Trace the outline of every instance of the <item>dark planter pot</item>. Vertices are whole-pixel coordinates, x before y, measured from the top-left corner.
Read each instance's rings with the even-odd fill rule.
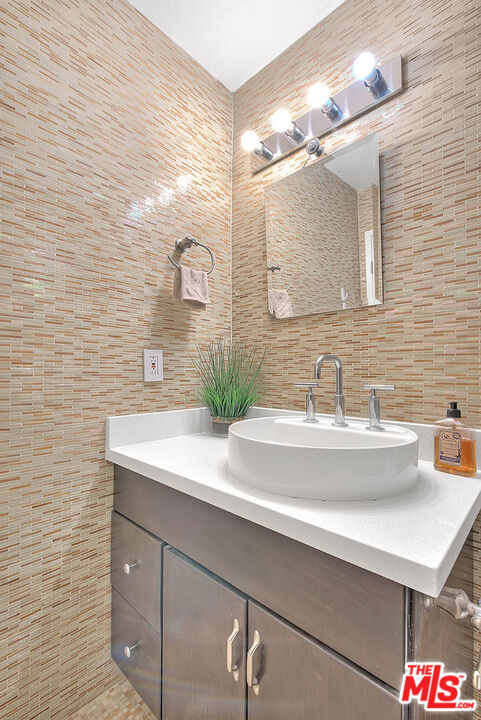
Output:
[[[229,427],[234,423],[245,419],[241,417],[237,418],[221,418],[217,417],[215,418],[211,417],[211,434],[218,436],[227,437]]]

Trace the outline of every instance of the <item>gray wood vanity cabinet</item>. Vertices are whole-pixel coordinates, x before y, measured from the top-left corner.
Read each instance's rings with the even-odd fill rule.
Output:
[[[125,469],[116,466],[112,542],[112,655],[158,719],[177,720],[200,718],[223,720],[248,720],[411,720],[425,720],[420,707],[402,708],[397,698],[406,659],[443,660],[451,670],[471,672],[471,630],[436,608],[426,609],[420,595],[390,581]],[[471,571],[469,550],[465,550],[449,581],[470,591]]]

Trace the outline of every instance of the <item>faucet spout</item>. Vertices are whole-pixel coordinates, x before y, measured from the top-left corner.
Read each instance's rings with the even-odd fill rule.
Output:
[[[343,381],[342,368],[342,363],[339,357],[333,354],[323,354],[316,361],[314,372],[314,376],[316,380],[321,379],[321,371],[322,367],[325,362],[331,362],[335,365],[336,373],[336,384],[335,407],[334,414],[335,416],[334,425],[342,427],[348,426],[345,421],[344,408]]]
[[[315,378],[320,380],[321,376],[321,369],[324,362],[333,362],[335,366],[336,370],[336,394],[341,395],[343,394],[343,385],[342,364],[340,359],[337,355],[331,354],[322,354],[317,360],[315,366]]]

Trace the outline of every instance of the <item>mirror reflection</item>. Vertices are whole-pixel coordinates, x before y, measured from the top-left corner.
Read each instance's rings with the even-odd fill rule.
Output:
[[[321,159],[274,183],[265,190],[268,293],[268,308],[272,316],[278,319],[317,313],[345,310],[382,303],[382,261],[380,215],[379,166],[377,135],[371,135]]]

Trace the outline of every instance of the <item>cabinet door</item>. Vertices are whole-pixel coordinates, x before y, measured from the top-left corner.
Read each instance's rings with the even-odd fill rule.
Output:
[[[401,720],[402,712],[396,694],[370,678],[336,654],[322,646],[259,606],[249,602],[248,620],[249,634],[249,647],[247,659],[248,703],[248,720],[335,720]]]
[[[163,621],[163,720],[245,720],[246,685],[245,674],[245,655],[247,601],[227,585],[169,547],[164,552]],[[229,654],[232,670],[228,670]]]

